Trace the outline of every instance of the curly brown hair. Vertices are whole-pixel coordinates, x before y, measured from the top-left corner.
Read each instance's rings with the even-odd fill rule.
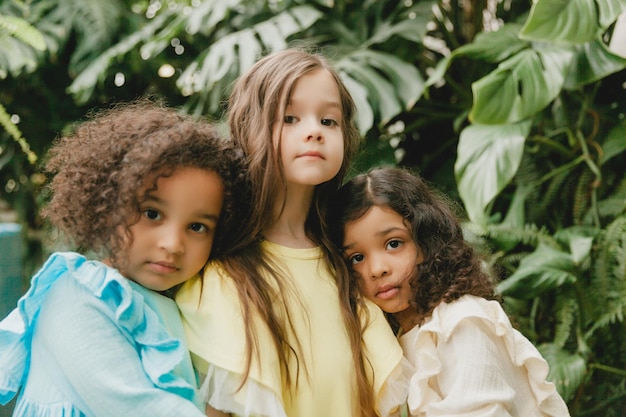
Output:
[[[90,112],[86,120],[76,126],[70,134],[57,138],[47,155],[44,171],[53,177],[47,188],[52,197],[42,211],[42,215],[76,244],[80,250],[89,250],[114,260],[123,251],[125,236],[129,236],[129,229],[140,217],[140,204],[149,190],[154,188],[159,177],[171,175],[177,168],[192,167],[216,172],[224,182],[224,202],[216,233],[214,247],[219,246],[221,232],[233,218],[234,206],[232,195],[240,170],[240,153],[233,144],[223,139],[210,123],[192,118],[164,105],[159,99],[142,98],[129,103],[119,103],[109,108]],[[146,190],[140,196],[139,190]]]
[[[499,299],[495,292],[494,283],[484,267],[480,256],[465,239],[459,218],[453,210],[454,205],[441,194],[430,188],[420,176],[402,168],[390,167],[373,168],[366,173],[356,176],[341,188],[334,202],[333,219],[335,234],[333,238],[340,246],[343,242],[344,225],[360,218],[373,206],[389,207],[404,218],[415,242],[423,252],[424,261],[417,266],[411,281],[413,292],[413,301],[419,316],[425,318],[431,315],[434,308],[441,302],[451,302],[466,294],[470,294],[488,299]]]

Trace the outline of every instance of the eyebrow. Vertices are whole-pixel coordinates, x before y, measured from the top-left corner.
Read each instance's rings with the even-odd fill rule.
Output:
[[[219,214],[203,213],[202,214],[197,217],[199,217],[206,220],[213,221],[216,223],[219,221]],[[147,192],[147,196],[143,202],[143,203],[150,202],[163,203],[163,200]]]
[[[378,237],[382,237],[387,235],[397,230],[406,230],[399,227],[393,226],[386,229],[380,231],[375,234]],[[356,243],[352,243],[350,244],[342,247],[342,250],[347,250],[352,248],[352,247],[356,245]]]
[[[340,110],[343,110],[343,108],[340,101],[334,100],[326,100],[321,103],[324,105],[337,108]],[[305,99],[299,101],[295,100],[291,97],[290,97],[287,103],[287,106],[293,106],[297,105],[301,102],[307,102],[307,100],[303,100]]]

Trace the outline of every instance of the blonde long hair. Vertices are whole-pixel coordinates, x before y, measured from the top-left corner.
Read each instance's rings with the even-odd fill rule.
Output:
[[[241,299],[244,319],[251,324],[251,312],[256,309],[268,327],[279,355],[279,361],[288,386],[293,386],[288,365],[289,356],[293,354],[298,362],[296,350],[286,339],[291,322],[282,322],[280,311],[288,309],[284,300],[276,304],[276,288],[281,295],[288,284],[277,265],[270,263],[264,256],[260,247],[263,231],[275,221],[273,210],[278,196],[285,195],[286,182],[283,173],[279,151],[272,141],[274,123],[282,123],[286,106],[295,84],[302,76],[319,69],[324,69],[333,77],[339,90],[343,119],[341,123],[345,149],[342,165],[338,174],[331,180],[316,187],[312,204],[305,225],[307,236],[322,249],[326,265],[338,284],[340,308],[351,344],[362,416],[375,416],[372,390],[366,376],[362,344],[362,328],[356,310],[364,311],[357,296],[358,290],[351,282],[348,270],[337,247],[332,244],[326,220],[331,196],[341,185],[350,163],[359,146],[360,136],[354,124],[355,104],[337,73],[322,56],[298,49],[288,49],[265,56],[237,81],[229,100],[229,125],[233,140],[242,148],[248,163],[249,190],[247,190],[249,208],[238,228],[232,233],[228,244],[219,256],[225,269],[235,282]],[[246,361],[246,379],[250,368],[253,351],[258,355],[255,335],[249,325],[246,329],[247,356]]]

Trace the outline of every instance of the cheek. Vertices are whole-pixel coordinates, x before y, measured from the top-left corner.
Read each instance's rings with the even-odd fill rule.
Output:
[[[372,294],[374,290],[374,282],[371,280],[366,279],[362,277],[360,277],[358,282],[359,288],[362,294],[366,296],[371,296],[374,294]]]

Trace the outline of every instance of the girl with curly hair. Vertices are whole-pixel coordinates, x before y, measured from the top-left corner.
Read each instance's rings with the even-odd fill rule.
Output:
[[[529,340],[513,328],[499,301],[490,277],[484,270],[480,258],[464,238],[461,225],[447,201],[428,187],[421,178],[403,168],[375,168],[355,177],[343,186],[335,200],[334,221],[338,233],[334,238],[342,245],[343,251],[364,296],[379,306],[387,315],[390,322],[399,332],[399,339],[405,355],[416,369],[409,386],[408,407],[412,416],[569,416],[567,407],[552,383],[546,381],[548,364]]]
[[[176,304],[168,293],[200,271],[208,260],[213,246],[219,243],[220,231],[232,210],[230,194],[238,166],[236,149],[222,140],[211,124],[191,119],[153,100],[139,100],[93,114],[71,134],[60,138],[50,149],[45,169],[54,176],[50,184],[51,198],[42,214],[78,247],[98,256],[103,261],[91,260],[76,252],[54,252],[32,280],[30,289],[18,302],[18,307],[0,323],[0,400],[4,405],[21,390],[13,416],[152,416],[205,416],[204,409],[196,394],[196,381]]]
[[[406,384],[395,384],[402,359],[402,351],[379,309],[371,303],[358,299],[356,287],[351,287],[349,272],[338,250],[329,239],[330,232],[326,221],[332,193],[338,189],[359,142],[359,134],[353,122],[354,102],[338,75],[322,56],[297,49],[287,49],[264,57],[237,81],[229,101],[229,124],[233,140],[242,147],[247,162],[249,185],[249,215],[242,216],[238,230],[230,229],[228,246],[206,268],[204,277],[187,281],[176,297],[183,316],[193,360],[199,372],[204,375],[203,397],[212,408],[238,416],[299,417],[347,417],[387,415],[397,410],[406,396]]]

